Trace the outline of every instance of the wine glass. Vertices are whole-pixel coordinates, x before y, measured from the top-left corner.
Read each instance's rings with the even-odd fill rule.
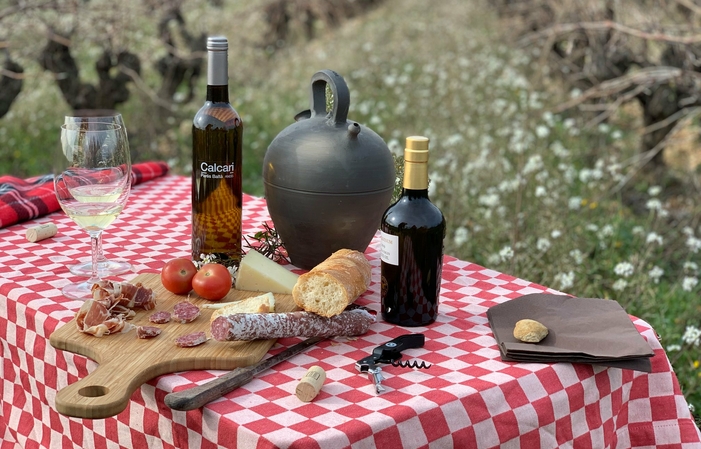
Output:
[[[64,124],[78,124],[88,122],[92,122],[113,123],[121,126],[125,136],[125,140],[128,142],[127,134],[122,115],[116,111],[110,110],[76,110],[73,116],[66,116],[64,120]],[[127,261],[121,260],[110,260],[104,255],[102,245],[102,235],[98,239],[97,256],[98,266],[98,270],[100,278],[123,274],[133,270],[133,265]],[[92,272],[92,260],[67,266],[72,274],[84,276],[90,276]]]
[[[87,299],[92,297],[92,286],[101,280],[98,269],[97,248],[102,231],[112,223],[121,212],[127,201],[131,187],[131,169],[130,154],[127,139],[122,127],[115,123],[87,122],[63,124],[61,128],[61,139],[62,153],[56,153],[54,164],[54,185],[59,204],[71,219],[90,234],[92,249],[92,271],[89,279],[80,283],[66,285],[62,290],[64,295],[73,299]]]

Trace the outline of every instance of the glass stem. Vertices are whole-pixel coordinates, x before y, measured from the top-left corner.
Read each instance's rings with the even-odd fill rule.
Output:
[[[90,236],[91,240],[91,246],[92,248],[91,253],[92,259],[91,276],[86,282],[91,285],[100,281],[98,274],[98,251],[100,247],[101,231],[89,231]]]
[[[102,245],[102,232],[100,232],[97,238],[97,262],[99,263],[103,263],[107,261],[106,257],[104,255]]]

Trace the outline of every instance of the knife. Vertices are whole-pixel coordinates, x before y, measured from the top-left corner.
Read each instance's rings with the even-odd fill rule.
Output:
[[[248,367],[240,367],[218,378],[198,386],[177,392],[166,394],[164,401],[171,409],[185,411],[199,408],[216,399],[251,381],[255,375],[266,370],[279,363],[288,359],[320,341],[326,337],[311,337],[286,349],[275,355]]]

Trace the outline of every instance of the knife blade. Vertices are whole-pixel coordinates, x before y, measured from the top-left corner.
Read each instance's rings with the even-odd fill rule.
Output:
[[[240,367],[218,378],[198,386],[177,392],[166,394],[164,401],[171,409],[185,411],[199,408],[216,399],[251,381],[255,375],[266,370],[279,363],[286,360],[295,355],[302,352],[311,346],[326,338],[324,337],[311,337],[286,349],[275,355],[248,367]]]

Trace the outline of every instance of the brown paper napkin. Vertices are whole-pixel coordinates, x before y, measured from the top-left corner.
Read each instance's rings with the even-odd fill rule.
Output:
[[[492,307],[487,312],[487,316],[504,361],[585,363],[650,372],[651,368],[650,358],[655,354],[649,345],[636,329],[629,316],[616,301],[593,298],[581,298],[548,294],[529,294]],[[548,335],[539,343],[525,343],[518,340],[512,334],[516,322],[527,318],[539,321],[549,329]]]

